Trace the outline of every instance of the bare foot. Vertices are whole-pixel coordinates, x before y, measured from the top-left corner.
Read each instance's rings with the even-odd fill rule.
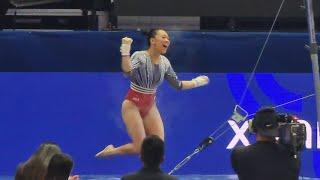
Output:
[[[112,155],[113,155],[113,153],[115,148],[112,144],[107,146],[104,148],[104,149],[96,154],[95,157],[99,158],[106,157]]]

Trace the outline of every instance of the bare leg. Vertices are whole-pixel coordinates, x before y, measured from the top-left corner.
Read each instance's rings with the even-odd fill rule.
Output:
[[[96,157],[105,157],[110,155],[131,154],[136,154],[140,153],[140,147],[142,142],[146,135],[144,127],[143,122],[138,109],[133,102],[126,100],[125,100],[122,105],[122,116],[125,124],[127,128],[127,131],[132,140],[132,143],[130,143],[117,147],[112,146],[114,145],[109,145],[104,149],[98,153],[97,152]]]
[[[154,104],[147,115],[144,117],[143,121],[146,134],[147,135],[157,135],[162,139],[164,140],[164,128],[162,119],[160,114],[157,108],[156,104]]]

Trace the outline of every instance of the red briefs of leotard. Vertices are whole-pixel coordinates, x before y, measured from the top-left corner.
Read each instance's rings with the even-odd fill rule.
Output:
[[[138,107],[141,117],[144,118],[148,113],[155,101],[155,94],[146,94],[138,92],[134,90],[130,89],[127,94],[125,98],[126,100],[130,100],[132,102]]]

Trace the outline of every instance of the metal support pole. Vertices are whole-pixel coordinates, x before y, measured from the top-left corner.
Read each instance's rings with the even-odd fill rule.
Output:
[[[314,20],[314,16],[312,0],[306,0],[306,4],[307,16],[309,32],[310,44],[310,48],[309,48],[312,64],[313,75],[314,83],[316,98],[316,102],[317,120],[319,127],[320,125],[320,83],[318,57],[318,46],[316,40],[315,29]]]

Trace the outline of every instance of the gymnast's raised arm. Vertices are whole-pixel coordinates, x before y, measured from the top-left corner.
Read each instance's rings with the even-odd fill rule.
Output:
[[[125,37],[123,38],[122,39],[122,43],[120,47],[121,57],[122,61],[121,66],[122,70],[125,74],[129,74],[132,68],[131,65],[130,59],[130,55],[131,45],[133,41],[131,38]]]

